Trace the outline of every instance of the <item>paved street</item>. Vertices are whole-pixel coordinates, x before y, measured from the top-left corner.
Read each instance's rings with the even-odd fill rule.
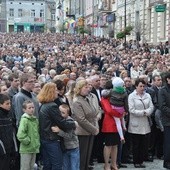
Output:
[[[163,168],[163,161],[161,160],[154,160],[154,162],[145,163],[146,167],[147,168],[143,168],[143,169],[144,169],[149,170],[165,170],[165,168]],[[128,168],[121,168],[121,170],[124,170],[122,169],[127,170],[143,170],[140,168],[134,168],[133,164],[127,164]],[[103,170],[103,168],[104,164],[97,164],[99,163],[95,164],[95,166],[94,170]]]

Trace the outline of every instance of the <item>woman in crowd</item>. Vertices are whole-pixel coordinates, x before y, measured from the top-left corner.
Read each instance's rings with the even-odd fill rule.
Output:
[[[119,113],[115,110],[111,108],[111,106],[110,102],[108,98],[103,98],[102,96],[101,102],[102,108],[104,112],[104,118],[102,127],[102,131],[104,135],[104,142],[105,144],[103,153],[104,155],[104,162],[105,160],[104,170],[110,170],[110,166],[112,170],[118,170],[117,165],[117,152],[118,144],[120,143],[120,139],[116,125],[115,121],[113,117],[118,117],[118,118],[122,117],[122,114]],[[112,83],[111,81],[107,81],[105,87],[107,89],[112,89],[113,87]],[[110,158],[111,155],[111,167],[109,163]]]
[[[88,167],[90,159],[92,148],[93,144],[94,136],[98,134],[99,130],[97,127],[97,112],[95,108],[90,103],[87,97],[89,93],[89,89],[88,82],[85,80],[81,80],[79,81],[78,81],[75,87],[75,97],[73,101],[72,114],[73,118],[77,121],[79,126],[78,126],[76,130],[76,134],[78,135],[80,150],[80,170],[85,170],[89,169]]]
[[[145,168],[145,166],[143,163],[144,159],[144,155],[145,149],[144,151],[146,140],[145,142],[146,138],[145,136],[151,132],[149,117],[152,113],[154,109],[154,108],[151,97],[148,93],[145,92],[145,88],[146,82],[142,79],[136,79],[135,84],[136,90],[130,94],[128,99],[129,111],[130,116],[129,121],[128,132],[131,133],[132,138],[133,152],[133,160],[135,168]]]
[[[62,117],[57,104],[53,101],[58,97],[58,92],[55,84],[53,83],[48,83],[43,86],[43,87],[40,92],[37,96],[37,98],[41,104],[41,106],[39,112],[40,135],[41,144],[43,157],[43,162],[44,170],[62,170],[62,163],[63,161],[61,144],[61,139],[56,133],[52,132],[51,127],[53,126],[57,126],[64,131],[75,128],[75,123],[73,122],[68,122]]]

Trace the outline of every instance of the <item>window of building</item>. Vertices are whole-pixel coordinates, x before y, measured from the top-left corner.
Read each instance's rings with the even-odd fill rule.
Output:
[[[136,11],[136,20],[139,21],[140,17],[139,11]]]
[[[51,15],[51,19],[54,20],[55,20],[55,13],[52,13]]]
[[[120,17],[119,20],[119,25],[121,31],[122,29],[122,17]]]
[[[35,17],[35,10],[33,8],[31,11],[31,17]]]
[[[148,33],[147,34],[150,41],[151,38],[151,9],[148,9],[147,14],[147,27]]]
[[[42,8],[40,11],[40,17],[43,18],[44,18],[44,10]]]
[[[153,36],[153,42],[156,43],[157,43],[157,40],[158,36],[157,38],[158,28],[158,14],[155,10],[154,13],[153,22],[152,20],[153,24],[153,29],[152,27],[151,33]],[[152,33],[153,31],[153,35]]]
[[[22,17],[23,15],[23,10],[22,9],[18,9],[18,17]]]
[[[9,9],[9,15],[10,17],[14,17],[14,9],[10,8],[12,9]]]
[[[128,17],[128,25],[131,25],[131,14],[129,12]]]

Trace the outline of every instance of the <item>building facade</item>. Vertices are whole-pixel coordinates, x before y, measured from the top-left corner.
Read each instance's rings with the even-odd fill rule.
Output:
[[[3,12],[2,10],[3,19],[5,23],[5,27],[4,31],[7,32],[43,32],[49,30],[50,30],[55,27],[55,12],[56,10],[55,3],[54,1],[36,0],[38,1],[20,0],[3,0],[5,1],[1,4],[3,5],[5,10]]]

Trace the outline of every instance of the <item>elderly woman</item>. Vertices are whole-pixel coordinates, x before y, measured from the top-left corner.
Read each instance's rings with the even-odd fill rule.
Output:
[[[82,80],[78,81],[75,87],[75,96],[73,101],[72,114],[73,118],[77,121],[79,125],[76,130],[76,134],[77,134],[79,139],[80,153],[80,170],[87,170],[88,168],[89,163],[92,149],[94,137],[94,135],[97,135],[99,131],[98,129],[97,118],[97,113],[98,115],[96,108],[90,103],[88,98],[87,97],[89,94],[90,89],[89,88],[88,82],[85,80]]]
[[[62,148],[61,149],[62,139],[56,133],[52,132],[51,127],[53,126],[57,126],[64,131],[75,128],[75,123],[73,122],[68,122],[62,117],[57,104],[53,101],[58,97],[58,92],[55,84],[53,83],[48,83],[43,86],[43,87],[37,97],[37,98],[42,105],[41,106],[39,112],[40,135],[41,144],[43,157],[43,162],[44,170],[62,170],[63,159]]]
[[[151,97],[148,93],[145,92],[145,86],[146,82],[142,79],[136,79],[135,84],[136,90],[130,94],[128,99],[129,111],[130,116],[129,121],[128,132],[131,133],[132,138],[133,150],[133,160],[135,168],[145,168],[145,165],[143,165],[144,158],[144,154],[145,150],[144,151],[146,141],[144,140],[146,140],[145,136],[151,132],[150,123],[149,118],[152,113],[154,109],[154,108]]]

